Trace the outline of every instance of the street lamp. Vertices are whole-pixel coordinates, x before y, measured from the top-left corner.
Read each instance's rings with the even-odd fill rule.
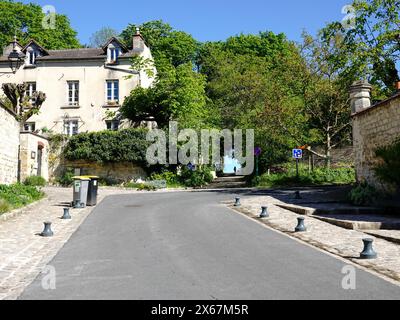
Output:
[[[22,52],[18,52],[16,48],[17,44],[17,40],[15,36],[14,38],[13,47],[13,51],[9,54],[8,58],[9,64],[10,62],[10,67],[13,73],[15,74],[16,72],[22,64],[22,63],[24,59],[24,55]]]

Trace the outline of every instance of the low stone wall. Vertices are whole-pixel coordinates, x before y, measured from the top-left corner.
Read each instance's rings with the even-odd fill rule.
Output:
[[[20,138],[20,161],[21,159],[20,173],[21,181],[24,181],[27,177],[40,175],[47,180],[49,179],[48,156],[49,158],[49,144],[48,140],[44,137],[33,133],[27,132],[22,132]],[[41,160],[39,157],[39,152],[41,152]]]
[[[147,175],[143,168],[137,165],[128,162],[114,163],[102,163],[82,161],[61,161],[60,165],[58,166],[56,171],[53,173],[53,177],[62,174],[67,169],[71,169],[75,170],[75,174],[80,175],[93,175],[97,176],[111,184],[135,181],[139,179],[145,179]]]
[[[359,106],[353,109],[353,141],[357,179],[360,182],[365,181],[372,185],[381,189],[386,189],[386,186],[375,176],[374,169],[382,160],[376,157],[375,153],[378,148],[393,143],[396,139],[400,137],[400,91],[387,100],[371,106],[365,98],[365,94],[369,95],[368,88],[364,85],[363,89],[364,94],[363,98],[365,102],[361,101]],[[353,102],[359,100],[357,98],[353,98]]]
[[[10,111],[7,110],[0,107],[0,141],[1,139],[0,148],[0,184],[11,184],[17,182],[18,174],[18,154],[19,150],[20,138],[19,134],[20,130],[19,122],[15,119],[15,115]]]

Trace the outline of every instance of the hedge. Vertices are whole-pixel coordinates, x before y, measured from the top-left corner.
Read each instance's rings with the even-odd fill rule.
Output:
[[[146,141],[147,129],[125,129],[118,131],[106,131],[86,133],[81,133],[70,138],[64,150],[64,157],[68,160],[84,160],[98,162],[132,162],[140,164],[144,164],[146,160],[146,151],[150,143]]]

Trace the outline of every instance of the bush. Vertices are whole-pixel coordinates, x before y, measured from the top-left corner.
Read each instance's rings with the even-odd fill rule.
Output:
[[[211,173],[209,168],[203,167],[193,171],[185,167],[182,171],[181,175],[178,179],[187,187],[202,187],[212,182],[213,181],[213,177]]]
[[[156,181],[154,180],[166,181],[168,187],[176,187],[181,185],[178,175],[176,173],[168,171],[165,171],[159,174],[155,173],[150,176],[151,180]]]
[[[44,195],[44,193],[40,191],[37,187],[24,185],[19,183],[12,185],[0,185],[0,213],[2,213],[18,208],[25,206],[33,202],[41,199]]]
[[[30,186],[34,186],[43,187],[47,184],[47,182],[43,177],[39,176],[29,176],[31,177],[27,177],[24,182],[24,185]]]
[[[390,184],[394,184],[398,189],[400,186],[400,139],[397,139],[393,144],[380,148],[376,152],[376,156],[381,158],[383,160],[383,164],[379,165],[374,168],[376,174],[382,181]]]
[[[370,205],[374,204],[379,197],[379,193],[378,192],[374,187],[369,185],[366,183],[361,183],[352,189],[349,196],[349,200],[355,205],[363,206]]]
[[[142,185],[141,183],[137,189],[140,191],[156,191],[157,189],[154,185],[150,185],[150,184],[143,183]]]
[[[252,181],[252,186],[269,187],[279,187],[303,185],[316,185],[335,184],[339,185],[344,184],[351,184],[355,182],[355,170],[352,168],[336,168],[332,169],[320,168],[316,168],[313,172],[309,173],[304,167],[299,170],[299,175],[297,178],[294,166],[287,168],[284,166],[279,170],[275,168],[274,173],[270,174],[263,174],[262,176],[254,178]]]
[[[61,176],[60,176],[55,179],[58,184],[64,187],[68,187],[72,186],[73,183],[74,171],[73,169],[66,169],[62,174]]]
[[[86,133],[81,133],[70,138],[64,150],[64,157],[68,160],[84,160],[98,162],[132,162],[140,164],[146,163],[146,153],[149,142],[146,141],[147,130],[143,129],[124,129],[126,130],[114,131],[106,131]]]

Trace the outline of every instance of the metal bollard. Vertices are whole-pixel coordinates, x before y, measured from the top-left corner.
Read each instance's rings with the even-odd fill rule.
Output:
[[[365,238],[364,240],[363,238],[364,248],[364,249],[360,256],[361,259],[375,259],[377,258],[377,254],[374,250],[373,248],[373,244],[374,240],[370,238]]]
[[[305,218],[301,217],[299,217],[298,220],[298,224],[296,228],[295,227],[295,232],[306,232],[307,230],[307,229],[304,222],[305,222]]]
[[[63,211],[64,209],[64,213],[61,219],[66,220],[70,220],[71,218],[70,212],[69,208],[64,208]]]
[[[269,217],[268,208],[269,207],[263,206],[262,209],[262,211],[260,215],[260,218],[267,218]]]
[[[44,229],[42,233],[40,235],[43,237],[52,237],[54,234],[52,230],[51,231],[51,227],[52,223],[50,222],[44,222]]]
[[[297,200],[301,200],[302,198],[300,191],[296,191],[295,194],[295,199]]]
[[[241,198],[237,197],[235,198],[235,202],[234,206],[236,207],[240,207],[241,206],[240,199]]]

